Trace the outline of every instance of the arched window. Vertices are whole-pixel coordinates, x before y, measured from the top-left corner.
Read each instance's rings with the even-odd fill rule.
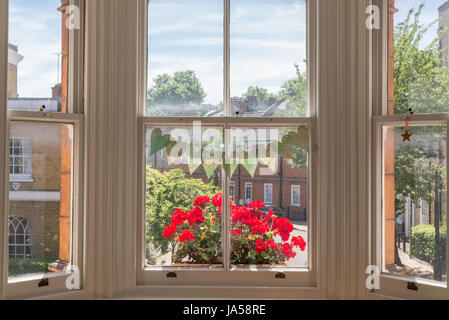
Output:
[[[9,258],[32,258],[32,249],[33,245],[32,240],[32,230],[30,224],[28,224],[27,220],[22,217],[11,216],[13,217],[9,217]]]

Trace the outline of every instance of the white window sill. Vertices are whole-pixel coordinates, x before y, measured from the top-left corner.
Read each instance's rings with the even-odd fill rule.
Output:
[[[34,182],[34,179],[30,176],[22,176],[10,175],[10,182],[26,182],[30,183]]]

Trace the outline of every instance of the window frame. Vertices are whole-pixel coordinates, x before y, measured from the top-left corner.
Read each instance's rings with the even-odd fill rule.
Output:
[[[371,165],[370,173],[371,179],[370,186],[372,191],[371,202],[371,211],[368,216],[368,231],[367,242],[369,251],[366,255],[367,265],[376,266],[380,269],[380,289],[374,289],[370,291],[364,288],[363,295],[369,299],[375,299],[389,297],[398,297],[408,299],[440,299],[449,297],[449,283],[443,284],[430,280],[411,277],[400,276],[383,273],[384,236],[383,232],[384,222],[383,197],[384,192],[383,175],[383,126],[404,126],[405,117],[409,116],[410,126],[427,125],[431,126],[441,124],[447,126],[447,134],[449,130],[449,113],[441,114],[387,115],[389,93],[388,89],[389,75],[388,59],[389,49],[390,11],[389,0],[371,0],[372,4],[378,6],[381,13],[381,28],[370,32],[370,44],[372,55],[370,59],[371,91],[370,96],[372,100],[371,121]],[[418,287],[418,292],[407,288],[409,282],[414,282]],[[446,245],[446,256],[449,257],[449,246]],[[364,248],[359,253],[364,256]],[[449,216],[445,223],[449,222]]]
[[[134,290],[134,294],[147,296],[156,290],[170,290],[174,288],[212,288],[218,286],[222,287],[243,289],[267,286],[273,289],[286,289],[293,294],[294,290],[306,289],[306,296],[319,296],[320,289],[317,285],[318,279],[318,240],[320,236],[318,225],[317,194],[318,167],[316,87],[317,69],[316,62],[318,58],[316,55],[318,16],[317,0],[307,0],[307,51],[308,61],[307,76],[309,80],[307,84],[309,117],[288,118],[268,117],[261,118],[243,117],[232,117],[228,116],[208,118],[202,117],[146,117],[147,72],[140,73],[138,122],[137,147],[137,203],[138,209],[136,213],[137,228],[136,237],[136,286]],[[233,128],[284,127],[295,128],[305,124],[309,129],[310,150],[309,165],[308,201],[310,205],[309,211],[308,268],[231,268],[226,253],[223,269],[216,268],[212,269],[199,267],[186,268],[172,267],[146,266],[145,260],[145,163],[146,127],[155,127],[190,126],[196,121],[200,121],[203,127],[211,126],[226,129]],[[230,9],[230,0],[224,0],[223,38],[224,44],[224,107],[225,115],[229,114],[230,106],[230,41],[229,37]],[[148,34],[148,1],[142,1],[142,17],[145,23],[139,24],[140,32],[141,52],[139,59],[139,70],[147,70],[148,64],[147,40]],[[223,190],[223,198],[229,197],[229,178],[224,179]],[[274,276],[280,273],[285,274],[289,281],[281,281]],[[230,243],[229,238],[224,242],[224,252],[229,252]],[[169,272],[176,272],[177,278],[171,278],[167,277]],[[225,215],[223,227],[227,225],[231,218]],[[223,210],[227,213],[229,204],[225,203]],[[229,137],[225,134],[225,143]]]
[[[435,281],[412,277],[392,275],[392,274],[383,273],[384,236],[383,232],[384,224],[383,199],[384,190],[383,177],[383,126],[403,126],[406,115],[392,115],[390,116],[373,116],[373,177],[372,181],[373,195],[373,212],[371,220],[372,231],[370,240],[371,244],[370,265],[378,266],[381,272],[380,283],[380,289],[367,293],[370,295],[394,296],[410,299],[416,299],[422,297],[429,299],[438,299],[449,296],[449,280],[444,284]],[[449,141],[449,113],[447,114],[432,114],[410,115],[410,126],[425,126],[446,125],[446,141]],[[407,289],[408,282],[414,282],[420,290],[414,291]],[[449,256],[449,248],[446,243],[446,256]],[[446,267],[449,268],[449,259],[446,259]],[[446,225],[449,221],[449,214],[446,217]],[[446,201],[446,211],[449,207],[449,205]],[[449,182],[449,174],[447,178],[446,184]],[[449,170],[449,161],[446,165]],[[449,191],[445,192],[449,197]]]
[[[84,130],[85,120],[83,104],[84,76],[84,26],[85,0],[69,0],[69,5],[76,5],[80,10],[80,30],[69,30],[68,44],[69,48],[68,71],[68,82],[67,113],[12,110],[7,110],[6,96],[1,96],[0,98],[5,100],[5,114],[0,116],[6,118],[5,134],[5,142],[10,140],[10,122],[19,121],[39,123],[68,124],[73,126],[73,147],[72,156],[73,162],[72,195],[71,238],[71,265],[78,266],[81,273],[80,278],[82,284],[84,265],[84,222],[85,218],[84,203]],[[4,248],[2,252],[1,280],[2,294],[5,299],[30,298],[68,292],[65,282],[70,273],[45,274],[49,281],[49,286],[39,287],[38,283],[42,280],[42,276],[30,276],[23,280],[8,281],[8,231],[10,179],[5,179],[4,191],[5,214],[0,214],[3,236],[0,242]],[[6,18],[5,25],[0,26],[0,36],[5,35],[6,42],[8,42],[9,10],[9,0],[5,0],[5,13]],[[9,178],[9,153],[7,151],[5,171]],[[83,283],[80,292],[84,290]],[[5,146],[9,149],[9,143]]]
[[[247,288],[258,287],[262,285],[272,288],[287,289],[297,289],[306,288],[309,295],[319,294],[317,265],[318,257],[318,241],[319,237],[317,201],[318,158],[317,135],[316,81],[317,75],[316,58],[317,32],[317,0],[307,0],[307,48],[308,64],[307,73],[308,81],[307,85],[309,117],[282,118],[278,117],[267,117],[259,118],[226,116],[230,111],[230,41],[229,37],[230,11],[230,0],[223,0],[224,4],[223,38],[224,42],[224,108],[225,116],[208,118],[204,117],[147,117],[145,113],[146,109],[147,72],[140,73],[139,99],[138,136],[137,153],[138,167],[137,171],[138,209],[136,213],[137,228],[136,237],[136,294],[147,294],[156,289],[180,287],[203,287],[225,286],[229,288]],[[310,150],[309,163],[308,201],[310,205],[309,211],[308,268],[245,268],[231,267],[226,257],[223,269],[211,269],[199,267],[186,268],[174,267],[145,266],[145,161],[146,127],[155,127],[190,126],[196,121],[200,121],[203,127],[211,126],[225,129],[236,128],[282,127],[295,128],[305,124],[309,129]],[[148,61],[147,43],[148,33],[148,1],[142,1],[142,14],[145,24],[140,24],[141,31],[140,40],[143,54],[139,55],[139,68],[147,71]],[[223,183],[223,198],[229,197],[229,177]],[[286,282],[275,278],[278,273],[284,273],[290,281]],[[225,257],[230,251],[229,238],[224,244]],[[175,272],[178,278],[167,278],[169,272]],[[227,225],[230,218],[226,215],[223,226]],[[224,211],[228,212],[228,204],[224,203]],[[229,137],[225,134],[225,143]]]
[[[10,181],[13,182],[17,181],[18,182],[25,182],[32,181],[32,145],[31,148],[31,156],[23,155],[15,155],[10,153],[10,161],[9,159],[10,166],[10,170],[12,162],[14,162],[15,158],[20,158],[22,159],[27,158],[31,158],[31,167],[29,171],[31,173],[21,173],[17,174],[13,172],[12,174],[10,171]],[[17,141],[23,146],[19,147],[23,150],[24,149],[23,145],[25,140],[30,140],[31,143],[31,139],[18,137],[10,137],[10,145],[16,141]],[[22,169],[27,167],[25,165],[21,165]],[[16,166],[13,164],[12,169]]]
[[[268,286],[282,288],[297,287],[310,287],[315,288],[317,272],[317,248],[318,230],[314,228],[317,224],[316,206],[317,202],[316,183],[316,150],[316,118],[288,118],[284,119],[274,118],[212,118],[163,118],[141,117],[139,121],[138,164],[138,208],[137,215],[138,227],[136,236],[137,250],[137,287],[144,290],[148,287],[172,285],[175,281],[177,285],[190,286],[202,285],[207,286],[215,285],[236,286],[258,286],[261,282]],[[270,127],[282,127],[289,128],[303,125],[309,127],[309,139],[310,147],[309,167],[308,200],[310,204],[308,226],[310,230],[308,240],[308,264],[307,268],[293,267],[289,268],[285,267],[233,267],[228,263],[230,258],[224,258],[224,268],[190,267],[155,266],[147,266],[145,262],[145,223],[146,213],[145,202],[146,128],[155,127],[192,126],[195,121],[202,121],[202,128],[210,127],[227,129],[246,128],[259,128],[261,124]],[[226,177],[223,184],[223,198],[230,197],[228,189],[230,178]],[[274,277],[279,273],[284,273],[288,278],[290,282],[284,282]],[[224,242],[224,252],[230,252],[229,239]],[[230,220],[229,216],[225,215],[222,232],[225,236],[224,228]],[[169,272],[174,272],[178,275],[175,280],[167,277]],[[228,204],[224,203],[224,212],[228,212]],[[229,273],[232,273],[231,281]],[[226,176],[225,171],[222,176]]]
[[[26,250],[29,246],[30,250],[29,258],[33,258],[33,234],[32,229],[30,225],[27,220],[23,217],[15,216],[10,216],[8,223],[9,230],[11,224],[14,229],[14,237],[15,239],[13,244],[8,240],[8,251],[9,251],[11,247],[15,248],[20,246],[24,248],[24,253],[17,255],[16,249],[13,256],[8,252],[8,258],[27,258],[27,254]],[[24,237],[23,243],[17,243],[17,226],[13,222],[14,220],[18,220],[18,225],[22,225],[23,233],[18,235]],[[27,245],[26,241],[26,237],[29,235],[30,241]],[[8,237],[12,236],[8,231]],[[26,224],[23,223],[26,222]]]
[[[301,185],[291,185],[291,206],[297,207],[301,207]],[[298,187],[299,189],[299,201],[297,205],[294,201],[295,198],[294,195],[295,190],[294,192],[295,187]]]
[[[267,204],[272,205],[273,203],[273,184],[271,183],[264,183],[264,203]],[[266,200],[268,199],[267,194],[267,187],[270,187],[270,196],[271,200],[270,201]]]
[[[246,205],[250,203],[253,199],[253,183],[251,182],[245,182],[245,203]],[[248,192],[249,194],[248,190],[252,191],[251,192],[250,196],[249,196]],[[249,198],[249,202],[248,200]]]

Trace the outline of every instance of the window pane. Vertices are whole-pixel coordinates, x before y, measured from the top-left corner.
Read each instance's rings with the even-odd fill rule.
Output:
[[[309,237],[308,220],[308,207],[309,145],[309,128],[302,126],[298,128],[262,128],[258,129],[242,128],[232,128],[230,135],[229,155],[232,160],[229,171],[235,195],[231,211],[231,264],[239,266],[257,265],[264,266],[284,266],[301,268],[308,266],[308,252],[306,243]],[[291,185],[302,185],[301,207],[292,206],[291,191]],[[264,203],[264,197],[267,190],[271,191],[271,203]]]
[[[305,0],[240,0],[231,2],[231,24],[230,28],[231,54],[231,117],[237,113],[244,116],[308,116],[306,65],[307,54],[307,31],[306,12],[307,4]]]
[[[396,0],[395,6],[398,10],[397,14],[392,13],[394,21],[394,35],[389,35],[394,38],[394,47],[390,52],[389,65],[390,69],[389,82],[390,89],[389,96],[394,95],[394,99],[389,98],[388,114],[407,114],[411,108],[416,114],[449,112],[449,62],[448,57],[449,3],[445,0],[420,1]]]
[[[68,29],[63,27],[63,15],[66,5],[61,5],[61,0],[10,0],[9,25],[8,66],[8,109],[16,110],[39,111],[43,105],[46,112],[67,112],[67,105],[66,101],[67,95],[68,45]]]
[[[223,0],[151,0],[149,3],[148,56],[148,97],[147,116],[216,116],[223,115]]]
[[[222,170],[223,128],[181,127],[166,127],[164,128],[148,128],[146,136],[146,257],[148,265],[167,266],[223,266],[222,239],[222,210],[221,206]],[[162,158],[165,149],[166,159]]]
[[[31,158],[27,159],[27,164],[30,168],[28,179],[23,181],[12,176],[10,180],[9,243],[9,280],[26,279],[31,275],[52,272],[62,272],[71,260],[71,231],[73,155],[72,149],[73,125],[12,121],[10,127],[10,136],[17,141],[28,141],[31,151]]]
[[[383,228],[384,245],[383,264],[384,272],[399,275],[446,282],[446,229],[447,206],[446,165],[447,153],[446,126],[418,126],[410,127],[411,141],[404,141],[405,127],[390,127],[386,126],[383,130],[383,141],[384,163],[383,168],[384,194],[383,199],[384,217]]]

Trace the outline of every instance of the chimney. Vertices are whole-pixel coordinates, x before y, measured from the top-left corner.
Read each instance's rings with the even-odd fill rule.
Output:
[[[18,98],[18,82],[17,78],[18,72],[18,67],[19,63],[23,60],[23,56],[18,53],[18,47],[12,44],[8,44],[8,68],[7,91],[7,98]]]

